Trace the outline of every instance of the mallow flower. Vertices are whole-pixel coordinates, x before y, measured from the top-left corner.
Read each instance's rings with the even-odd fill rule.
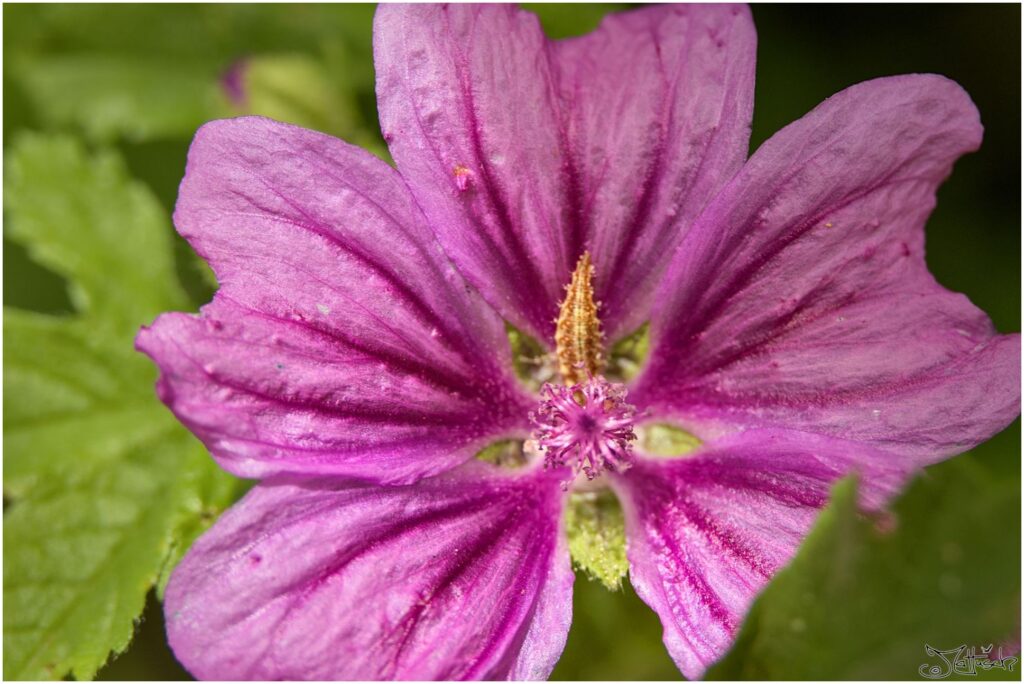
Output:
[[[965,91],[940,75],[908,75],[863,82],[835,95],[747,156],[754,81],[755,33],[747,8],[712,5],[651,7],[610,16],[588,36],[549,42],[534,16],[509,6],[381,6],[374,27],[378,112],[396,168],[338,139],[258,117],[215,121],[198,130],[174,215],[177,229],[216,271],[220,290],[199,315],[167,313],[139,334],[138,347],[160,365],[159,396],[227,471],[260,482],[197,541],[172,575],[164,601],[169,641],[179,660],[197,677],[222,679],[545,678],[561,654],[570,624],[573,574],[566,534],[566,508],[580,497],[616,496],[624,512],[630,582],[663,622],[665,645],[685,676],[697,677],[727,649],[755,595],[794,552],[839,476],[859,472],[864,506],[880,506],[914,470],[967,450],[1005,427],[1019,412],[1019,337],[999,334],[966,297],[943,290],[925,268],[923,225],[956,158],[981,144],[979,115]],[[622,353],[624,339],[648,350]]]

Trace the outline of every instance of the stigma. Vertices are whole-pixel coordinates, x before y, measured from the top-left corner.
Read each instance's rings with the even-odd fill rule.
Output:
[[[605,471],[622,472],[632,464],[632,443],[636,438],[633,427],[636,408],[626,402],[626,387],[617,383],[612,383],[601,377],[590,376],[585,382],[567,386],[548,383],[541,388],[541,405],[529,416],[536,429],[532,437],[544,455],[546,468],[571,468],[575,476],[581,472],[591,481]]]
[[[555,343],[562,385],[547,383],[541,389],[541,404],[529,417],[535,428],[533,440],[544,455],[546,468],[571,468],[575,476],[582,473],[591,481],[605,471],[622,472],[632,463],[632,442],[637,438],[632,428],[636,409],[625,401],[626,389],[624,385],[610,382],[600,375],[604,367],[603,339],[593,285],[594,270],[589,253],[585,252],[579,259],[569,282],[556,324]]]
[[[597,375],[603,367],[602,334],[597,313],[598,306],[594,299],[593,282],[594,269],[588,252],[584,252],[578,261],[569,283],[566,287],[566,295],[560,307],[559,317],[556,321],[555,342],[560,374],[567,385],[582,382],[591,376]]]

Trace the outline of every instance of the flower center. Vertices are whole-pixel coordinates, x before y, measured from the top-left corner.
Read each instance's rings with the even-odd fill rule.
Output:
[[[634,407],[625,401],[626,389],[623,385],[610,382],[599,374],[604,366],[601,329],[592,284],[594,269],[588,253],[584,253],[578,261],[560,308],[555,337],[559,369],[564,386],[545,383],[541,389],[542,403],[529,417],[536,427],[533,438],[545,455],[545,467],[572,467],[575,473],[583,472],[591,480],[605,470],[620,472],[628,467],[632,458],[631,442],[637,438],[633,430]]]
[[[590,377],[586,382],[567,386],[545,384],[541,391],[542,401],[538,409],[529,415],[536,428],[533,438],[545,455],[545,468],[572,467],[575,473],[583,472],[588,479],[594,479],[604,471],[621,472],[630,466],[632,459],[632,441],[637,438],[633,430],[634,407],[625,401],[626,389],[623,385],[609,382],[602,377]]]

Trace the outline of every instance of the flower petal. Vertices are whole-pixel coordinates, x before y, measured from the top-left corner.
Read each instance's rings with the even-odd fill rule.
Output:
[[[868,81],[839,93],[765,143],[695,224],[667,275],[653,320],[651,362],[629,395],[638,404],[701,426],[782,426],[867,441],[924,465],[964,451],[1004,428],[1019,412],[1019,336],[997,336],[986,316],[961,295],[948,292],[936,283],[925,266],[923,225],[935,202],[936,187],[946,178],[956,157],[979,146],[982,131],[976,109],[959,85],[939,76],[913,75]]]
[[[224,467],[241,476],[261,477],[288,472],[347,475],[403,483],[464,462],[491,438],[529,430],[526,416],[533,404],[510,374],[508,341],[501,321],[449,266],[399,176],[381,161],[332,137],[264,119],[246,118],[209,123],[196,134],[175,214],[176,227],[216,271],[221,290],[200,316],[167,314],[139,334],[137,345],[161,366],[160,396],[182,421],[199,436]]]
[[[448,474],[407,486],[385,488],[327,480],[261,483],[195,544],[169,580],[165,605],[169,641],[176,655],[194,676],[205,679],[345,679],[542,679],[550,673],[564,646],[571,617],[572,572],[560,529],[562,494],[557,479],[542,471],[510,476],[483,464],[473,464]]]
[[[602,319],[611,337],[644,319],[656,283],[690,220],[745,159],[752,100],[755,37],[747,9],[721,6],[663,6],[612,16],[593,35],[557,43],[546,40],[535,16],[509,6],[384,5],[378,11],[374,28],[378,102],[383,130],[397,164],[458,268],[508,320],[549,343],[558,306],[577,259],[586,248],[595,253],[597,296],[605,302]]]
[[[802,433],[755,430],[710,443],[687,458],[668,460],[641,459],[615,483],[625,511],[630,578],[639,596],[661,616],[667,650],[687,678],[697,678],[728,649],[753,599],[775,572],[789,561],[822,506],[827,502],[832,482],[857,468],[861,474],[863,503],[878,507],[906,477],[906,473],[891,466],[888,455],[860,444]]]
[[[613,340],[647,320],[655,292],[669,261],[698,213],[747,158],[754,91],[756,35],[748,7],[741,5],[702,4],[696,5],[669,4],[609,15],[593,34],[555,44],[559,66],[561,98],[568,136],[567,161],[574,175],[567,197],[577,205],[583,240],[595,263],[597,295],[606,334]]]

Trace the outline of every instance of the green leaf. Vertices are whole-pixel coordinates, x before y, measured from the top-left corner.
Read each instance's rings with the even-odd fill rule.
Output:
[[[237,494],[237,481],[219,470],[200,445],[154,397],[155,367],[132,347],[137,329],[163,310],[190,306],[175,278],[168,219],[147,188],[128,179],[119,156],[107,150],[90,155],[72,138],[29,136],[16,141],[7,160],[7,222],[9,237],[24,244],[39,261],[67,278],[78,314],[54,316],[14,309],[4,311],[4,551],[4,677],[10,679],[91,678],[112,653],[121,652],[130,641],[148,591],[165,578],[186,547]]]
[[[129,451],[167,432],[170,423],[166,409],[153,399],[154,370],[143,356],[131,352],[130,337],[114,338],[98,333],[85,320],[61,318],[6,308],[3,322],[4,354],[4,492],[9,496],[21,496],[40,480],[72,473],[83,464],[116,463]],[[104,349],[120,342],[126,349]]]
[[[349,127],[355,113],[338,96],[319,62],[304,54],[253,57],[245,62],[243,86],[248,112],[326,132]]]
[[[96,55],[85,54],[51,56],[27,61],[17,69],[22,85],[43,121],[54,127],[77,127],[94,140],[111,141],[120,135],[132,141],[174,136],[190,137],[203,122],[227,115],[226,103],[218,85],[218,72],[208,64],[133,55]]]
[[[847,480],[836,487],[832,501],[790,565],[779,574],[753,606],[731,652],[707,674],[714,679],[917,679],[919,666],[935,660],[925,653],[926,644],[941,649],[1002,643],[1018,630],[1020,591],[1020,478],[988,478],[969,455],[930,469],[929,474],[916,480],[887,516],[872,519],[857,514],[855,481]]]
[[[355,81],[345,78],[353,69],[344,61],[345,53],[339,49],[331,62],[335,72],[333,80],[320,60],[301,54],[274,55],[253,57],[244,62],[242,77],[245,103],[237,113],[258,115],[328,133],[368,149],[378,155],[386,158],[386,152],[378,135],[367,135],[366,127],[356,106]]]
[[[194,452],[202,455],[201,460],[190,464],[183,474],[182,497],[179,501],[179,512],[178,523],[172,531],[170,550],[156,585],[158,598],[162,601],[171,572],[177,565],[196,539],[212,525],[223,511],[245,494],[255,483],[251,481],[238,479],[228,475],[218,467],[205,450],[200,447]],[[194,446],[199,447],[198,442],[191,440]]]
[[[577,36],[589,33],[598,27],[602,19],[610,12],[628,9],[631,5],[619,3],[523,3],[522,7],[537,14],[547,35],[557,39]]]
[[[615,495],[609,490],[591,492],[579,492],[571,494],[566,511],[566,526],[569,549],[574,565],[602,583],[610,590],[618,589],[628,570],[624,518],[621,506]]]
[[[8,237],[24,244],[33,258],[69,280],[73,305],[83,314],[95,313],[93,323],[112,324],[117,332],[133,333],[141,323],[149,323],[156,314],[167,309],[188,307],[188,301],[176,278],[168,217],[147,187],[129,178],[119,155],[108,150],[89,157],[83,146],[71,137],[27,134],[16,139],[6,164],[5,193]]]
[[[114,465],[85,462],[59,476],[42,480],[33,488],[31,496],[15,503],[4,515],[4,678],[9,679],[59,679],[69,672],[78,679],[90,679],[113,651],[122,651],[129,643],[149,589],[156,582],[173,543],[173,532],[179,527],[191,493],[189,483],[210,460],[187,434],[175,429],[121,456]]]
[[[142,56],[211,64],[224,68],[233,60],[245,55],[313,50],[325,42],[339,41],[359,55],[358,76],[369,80],[372,90],[373,72],[370,52],[374,5],[369,3],[355,4],[169,4],[162,6],[140,4],[96,5],[64,3],[46,6],[22,5],[7,7],[4,11],[4,55],[55,53],[88,55],[117,54],[127,59]]]
[[[24,91],[32,106],[25,113],[54,128],[72,127],[95,141],[109,142],[118,137],[137,142],[171,138],[188,139],[203,122],[232,114],[220,77],[238,60],[268,61],[273,98],[297,99],[282,108],[279,102],[270,104],[280,119],[330,132],[387,158],[372,105],[374,85],[370,40],[374,10],[373,4],[284,6],[176,5],[158,7],[120,5],[101,8],[66,5],[41,8],[19,7],[5,10],[4,54],[11,83]],[[273,63],[283,59],[307,62],[296,69],[286,63],[284,71],[298,75],[294,83]],[[310,63],[317,72],[311,78]]]

